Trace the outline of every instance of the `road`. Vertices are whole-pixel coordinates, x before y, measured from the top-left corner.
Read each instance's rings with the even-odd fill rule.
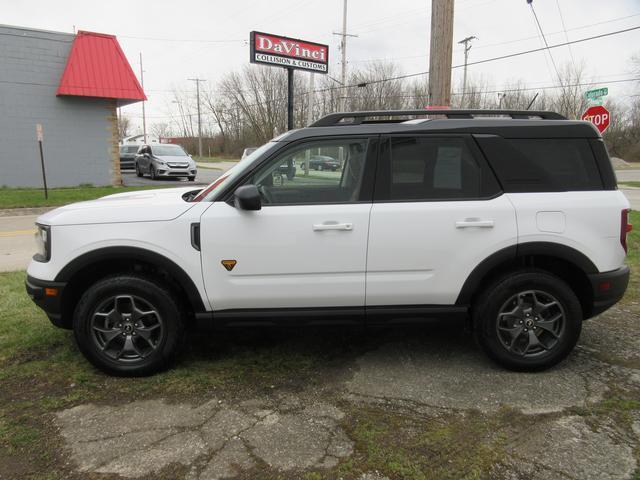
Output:
[[[0,216],[0,272],[18,270],[26,268],[34,252],[35,246],[33,238],[35,231],[33,225],[38,215],[20,215],[18,216]],[[123,178],[126,186],[159,185],[175,185],[176,187],[188,185],[190,183],[179,180],[157,181],[153,182],[147,178],[138,178],[132,173],[124,173]],[[204,185],[210,183],[220,176],[224,170],[204,169],[199,170],[197,181],[193,185]],[[633,210],[640,210],[640,189],[634,188],[623,188],[622,190],[630,202]],[[640,180],[640,170],[616,171],[619,181],[631,181]],[[223,168],[228,168],[235,163],[230,163]]]
[[[0,218],[0,271],[11,271],[24,269],[28,263],[35,251],[34,228],[34,223],[37,216],[33,215],[26,215],[22,216],[9,216]]]

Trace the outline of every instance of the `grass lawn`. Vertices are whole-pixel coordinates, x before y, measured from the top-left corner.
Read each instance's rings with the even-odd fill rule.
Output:
[[[635,187],[640,188],[640,181],[626,181],[624,182],[619,182],[619,185],[626,186]]]
[[[120,404],[135,400],[154,398],[199,403],[214,397],[232,402],[269,394],[274,391],[293,392],[333,383],[335,376],[362,354],[374,347],[376,340],[346,329],[288,331],[252,329],[212,334],[199,333],[188,337],[186,349],[172,370],[147,378],[132,379],[108,377],[92,368],[75,347],[71,332],[53,327],[42,312],[33,304],[24,291],[25,272],[0,273],[0,478],[50,479],[78,478],[60,447],[60,438],[51,423],[51,412],[88,402]],[[344,426],[356,445],[357,455],[337,467],[334,477],[357,478],[361,471],[375,469],[389,473],[395,478],[484,478],[500,449],[500,445],[486,440],[493,426],[475,418],[463,422],[457,417],[439,416],[427,422],[419,415],[412,418],[374,409],[346,406],[349,413]],[[629,263],[632,268],[632,278],[624,302],[631,307],[638,300],[640,282],[640,212],[631,212],[631,220],[637,227],[629,236]],[[435,468],[433,475],[421,476],[427,468]],[[497,417],[496,421],[509,424],[510,419]],[[303,478],[325,478],[311,473]]]
[[[158,185],[158,186],[121,187],[107,186],[102,187],[86,186],[48,189],[48,199],[44,199],[44,190],[36,188],[10,188],[4,187],[0,188],[0,209],[7,208],[34,207],[59,206],[75,202],[90,200],[113,194],[146,189],[167,188],[173,187],[169,186]]]

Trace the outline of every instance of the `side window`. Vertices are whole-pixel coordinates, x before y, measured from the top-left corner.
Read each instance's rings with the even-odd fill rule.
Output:
[[[565,138],[505,139],[497,136],[478,137],[478,142],[495,171],[506,192],[538,192],[599,190],[603,189],[603,183],[593,153],[587,139]]]
[[[442,137],[392,137],[389,155],[389,175],[379,175],[379,179],[387,184],[376,183],[376,198],[386,197],[391,201],[466,199],[484,198],[498,192],[499,188],[493,174],[481,165],[473,154],[464,138]],[[379,195],[378,186],[383,194]]]
[[[317,203],[349,203],[358,201],[360,192],[369,142],[365,139],[340,138],[340,139],[311,142],[292,147],[269,162],[252,175],[246,183],[256,185],[261,195],[263,205],[304,204]]]

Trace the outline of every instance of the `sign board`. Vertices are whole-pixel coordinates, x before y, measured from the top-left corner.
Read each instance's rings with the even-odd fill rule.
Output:
[[[42,142],[43,140],[43,128],[42,124],[36,124],[37,141]]]
[[[328,74],[329,49],[327,45],[276,35],[253,31],[250,34],[250,62],[288,68],[305,70],[324,74]]]
[[[609,127],[610,121],[610,114],[608,110],[603,106],[592,106],[585,111],[580,119],[588,121],[594,124],[602,134]]]
[[[608,90],[607,86],[602,88],[594,89],[590,90],[585,93],[585,98],[589,100],[596,100],[600,99],[600,98],[608,95]]]

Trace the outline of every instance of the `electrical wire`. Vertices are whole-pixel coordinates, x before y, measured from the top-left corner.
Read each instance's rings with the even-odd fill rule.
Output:
[[[535,21],[547,50],[560,85],[562,85],[562,79],[557,66],[554,58],[549,48],[549,45],[547,41],[537,15],[533,6],[533,0],[527,0],[533,14]]]

